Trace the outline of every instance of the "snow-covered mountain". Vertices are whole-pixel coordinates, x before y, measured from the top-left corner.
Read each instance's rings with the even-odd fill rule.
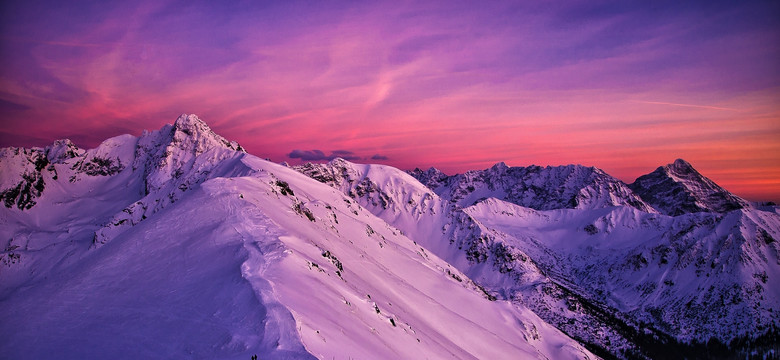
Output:
[[[646,213],[625,207],[606,208],[599,211],[560,210],[540,212],[495,199],[491,199],[466,209],[485,231],[490,231],[507,247],[519,249],[536,261],[554,281],[561,284],[574,295],[574,301],[567,301],[570,311],[577,312],[580,306],[595,306],[610,316],[623,321],[611,327],[632,344],[617,344],[611,339],[590,338],[603,348],[616,345],[630,355],[637,352],[654,355],[644,342],[653,340],[637,336],[636,332],[647,331],[660,338],[671,337],[675,342],[704,344],[712,338],[727,344],[736,339],[749,339],[768,332],[776,334],[780,296],[776,286],[778,277],[778,247],[775,241],[780,224],[777,214],[757,211],[734,211],[724,216],[704,213],[675,217]],[[576,327],[555,320],[561,313],[546,314],[536,311],[543,317],[573,336],[589,339],[588,335],[579,335]],[[539,300],[521,289],[517,293],[534,302]],[[547,304],[535,305],[526,301],[532,309],[544,308]]]
[[[389,166],[357,164],[342,160],[291,167],[259,159],[215,133],[195,115],[183,115],[163,129],[108,139],[95,149],[84,150],[64,139],[46,148],[0,148],[0,263],[0,353],[9,358],[204,358],[372,358],[691,358],[775,356],[780,352],[780,217],[777,206],[755,207],[714,184],[681,159],[640,178],[629,186],[596,168],[573,165],[554,167],[509,167],[501,162],[489,169],[450,176],[434,169],[405,172]]]
[[[550,167],[531,166],[527,167],[509,167],[503,163],[499,163],[488,169],[469,171],[463,174],[448,176],[433,168],[426,171],[415,169],[409,173],[444,198],[463,207],[469,206],[490,197],[500,199],[523,206],[539,210],[546,210],[567,208],[578,209],[589,209],[625,205],[645,211],[652,212],[653,208],[636,195],[621,181],[596,168],[577,165]]]
[[[412,235],[373,213],[380,208],[397,213],[407,227],[427,213],[450,211],[450,205],[410,176],[388,167],[373,167],[387,181],[377,185],[349,173],[338,179],[357,179],[348,188],[336,189],[287,167],[259,159],[216,134],[194,115],[183,115],[173,124],[137,137],[126,135],[108,139],[95,149],[84,150],[65,140],[43,149],[3,148],[0,159],[0,189],[4,206],[0,207],[0,246],[0,353],[9,358],[224,358],[247,359],[256,354],[262,359],[403,358],[597,358],[580,344],[542,319],[520,301],[507,301],[436,254],[444,249],[456,252],[450,243],[418,242]],[[477,225],[459,212],[465,224],[450,232],[455,238],[480,233]],[[439,222],[418,226],[419,231],[442,231]],[[412,186],[414,195],[398,191]]]
[[[780,249],[775,239],[780,233],[780,218],[775,207],[760,209],[745,207],[722,213],[713,212],[670,216],[661,214],[668,208],[653,208],[621,182],[597,169],[579,166],[510,168],[502,163],[483,171],[473,171],[450,177],[435,169],[410,171],[418,181],[414,181],[399,170],[387,166],[354,164],[338,159],[326,164],[306,164],[296,169],[347,194],[364,207],[469,276],[497,298],[528,306],[544,319],[604,356],[665,358],[670,356],[709,357],[751,351],[777,351],[779,294],[777,288]]]
[[[697,172],[688,162],[678,159],[672,163],[662,166],[650,173],[637,178],[635,182],[628,186],[643,199],[664,214],[675,216],[688,213],[701,212],[710,212],[725,213],[730,211],[750,207],[748,202],[732,194]]]

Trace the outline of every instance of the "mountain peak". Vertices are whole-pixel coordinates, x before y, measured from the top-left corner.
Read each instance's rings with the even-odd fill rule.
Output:
[[[685,176],[686,175],[700,175],[691,164],[683,159],[676,159],[674,162],[661,167],[665,169],[668,173],[680,176],[681,175]]]
[[[182,114],[176,120],[173,125],[167,124],[157,131],[146,132],[139,138],[133,168],[146,168],[146,177],[147,193],[160,189],[173,182],[189,181],[193,183],[200,182],[193,179],[186,179],[180,177],[193,171],[192,176],[199,172],[205,174],[218,165],[220,160],[233,157],[236,152],[246,152],[237,142],[228,140],[212,131],[208,125],[195,114]],[[208,153],[210,154],[202,158],[202,155]]]
[[[182,114],[175,121],[171,130],[175,138],[182,141],[186,141],[185,138],[189,138],[198,143],[210,143],[214,145],[227,147],[237,151],[238,144],[227,140],[213,131],[211,129],[208,125],[195,114]],[[179,136],[176,134],[182,134]]]
[[[505,162],[499,162],[495,164],[490,168],[496,171],[505,171],[510,168],[509,167]]]
[[[183,113],[177,119],[174,124],[174,126],[178,127],[195,126],[193,125],[202,126],[208,128],[208,127],[204,121],[200,119],[197,115],[193,114],[189,114]]]
[[[712,212],[721,213],[750,206],[746,201],[732,194],[701,174],[689,163],[682,159],[676,159],[673,163],[662,166],[650,173],[639,177],[634,183],[629,185],[633,191],[648,203],[663,213],[674,216],[688,213],[703,212]]]
[[[687,167],[692,168],[692,165],[688,162],[681,158],[677,158],[672,164],[669,165],[673,165],[677,167]]]
[[[173,125],[167,125],[162,128],[159,133],[163,137],[155,141],[158,143],[169,143],[175,147],[198,154],[215,147],[222,147],[242,152],[246,152],[237,142],[233,141],[232,142],[217,134],[201,119],[196,114],[181,114],[176,120]]]
[[[348,167],[354,163],[352,163],[340,157],[335,157],[337,158],[334,158],[328,162],[330,165],[345,168],[343,167]]]
[[[416,179],[421,183],[427,187],[431,189],[435,189],[444,184],[449,177],[440,170],[434,167],[430,167],[429,169],[425,170],[419,168],[409,171],[405,171],[410,175]]]
[[[71,140],[67,139],[57,140],[50,146],[46,147],[45,152],[46,152],[48,161],[54,163],[58,163],[63,161],[66,159],[73,158],[84,152],[84,151],[78,148]]]

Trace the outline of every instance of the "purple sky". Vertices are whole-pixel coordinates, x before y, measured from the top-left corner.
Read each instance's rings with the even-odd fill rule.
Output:
[[[500,160],[516,166],[578,163],[597,166],[627,182],[677,158],[684,158],[718,183],[746,198],[780,201],[780,3],[775,1],[628,2],[571,1],[567,2],[382,2],[141,1],[131,2],[5,0],[0,6],[0,109],[3,113],[0,146],[43,146],[65,136],[83,147],[93,147],[106,137],[158,128],[183,113],[196,113],[218,133],[241,144],[252,154],[293,163],[339,156],[360,162],[378,162],[406,168],[435,166],[449,173],[487,167]]]

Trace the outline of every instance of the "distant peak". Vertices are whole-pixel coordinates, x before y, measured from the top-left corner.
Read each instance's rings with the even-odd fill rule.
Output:
[[[639,177],[630,187],[644,200],[662,213],[673,216],[698,212],[712,212],[723,213],[750,206],[746,201],[732,194],[700,173],[689,163],[682,159],[676,159],[673,163],[662,166],[650,173]]]
[[[681,178],[692,179],[698,179],[703,177],[691,164],[686,161],[682,159],[676,159],[674,162],[660,167],[656,170],[658,173]]]
[[[497,163],[491,167],[492,170],[499,171],[504,171],[510,168],[509,167],[505,162],[499,162]]]
[[[406,171],[407,173],[416,179],[421,183],[431,189],[434,189],[440,186],[448,177],[448,176],[438,169],[432,166],[426,170],[423,170],[418,167],[410,171]]]
[[[444,174],[442,171],[435,167],[431,166],[430,168],[425,171],[426,173],[431,174]]]
[[[52,144],[45,149],[47,157],[50,162],[60,162],[66,159],[73,158],[79,155],[85,151],[78,148],[71,140],[67,139],[57,140]]]
[[[682,159],[676,159],[674,162],[668,165],[667,166],[672,169],[680,171],[685,171],[687,172],[694,169],[692,165],[686,161]]]
[[[53,147],[59,147],[63,146],[70,147],[76,147],[76,145],[69,139],[62,139],[58,140],[55,140],[53,144]]]
[[[352,163],[340,157],[336,157],[329,161],[329,164],[332,165],[336,166],[345,167]]]
[[[683,159],[679,158],[673,162],[673,165],[680,166],[691,166],[690,163],[689,163]]]

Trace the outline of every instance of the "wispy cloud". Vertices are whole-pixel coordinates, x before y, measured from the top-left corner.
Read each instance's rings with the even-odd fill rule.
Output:
[[[671,106],[688,107],[704,109],[718,110],[739,112],[743,110],[738,109],[721,107],[713,106],[702,105],[688,104],[675,103],[667,102],[651,101],[633,100],[634,102],[647,104],[664,105]]]

